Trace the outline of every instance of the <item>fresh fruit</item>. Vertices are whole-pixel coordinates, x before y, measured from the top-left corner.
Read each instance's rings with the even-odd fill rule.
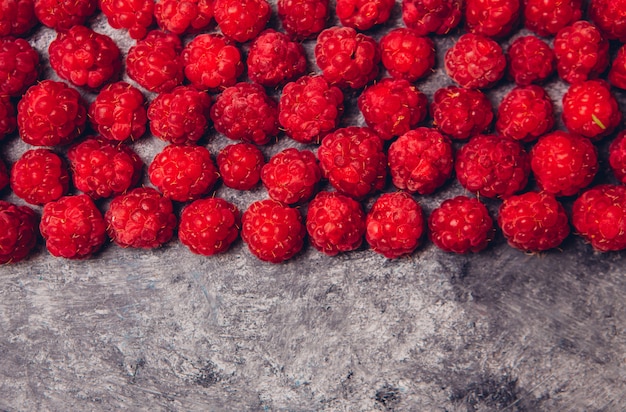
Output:
[[[556,35],[558,31],[568,26],[577,21],[582,17],[582,0],[524,0],[524,23],[526,27],[541,36],[548,37]]]
[[[227,251],[233,242],[238,238],[241,225],[241,214],[236,206],[220,198],[213,197],[194,201],[182,210],[178,232],[178,236],[181,242],[193,252],[200,255],[209,256]]]
[[[39,22],[34,13],[34,0],[5,0],[0,5],[0,37],[12,36],[21,37],[27,35]]]
[[[504,75],[506,68],[506,59],[500,45],[493,40],[485,36],[471,33],[466,33],[460,37],[456,43],[446,51],[444,58],[445,70],[449,77],[462,87],[469,88],[486,88],[494,86]]]
[[[38,20],[44,25],[59,31],[67,30],[76,25],[82,25],[86,23],[89,17],[96,12],[98,4],[98,0],[76,0],[70,1],[48,0],[34,0],[34,12]]]
[[[530,35],[519,37],[510,45],[507,52],[508,62],[508,75],[518,86],[526,86],[535,83],[541,83],[550,77],[555,71],[555,55],[550,46],[538,37]]]
[[[513,88],[502,100],[498,108],[496,127],[497,132],[501,135],[512,139],[524,142],[530,142],[535,140],[540,136],[552,130],[554,123],[553,103],[550,98],[542,87],[535,85]]]
[[[521,0],[465,0],[465,21],[466,27],[469,32],[495,38],[501,38],[509,35],[519,22],[522,7]]]
[[[135,0],[131,1],[105,0],[99,0],[99,6],[102,12],[106,17],[109,25],[116,29],[123,29],[127,30],[129,35],[132,39],[139,40],[144,38],[148,32],[150,26],[152,26],[154,19],[154,8],[155,4],[154,0]]]
[[[618,51],[616,56],[611,63],[611,67],[608,74],[608,80],[611,85],[622,89],[626,89],[626,45],[623,45]]]
[[[242,43],[255,38],[265,27],[271,15],[271,8],[269,4],[266,0],[214,0],[213,7],[214,17],[224,35],[229,38],[237,42]]]
[[[269,196],[273,199],[288,205],[299,204],[312,198],[322,177],[322,173],[314,153],[308,150],[299,150],[295,148],[288,148],[271,157],[268,163],[263,166],[261,173],[261,179],[268,192]]]
[[[437,90],[434,95],[430,110],[433,118],[433,125],[452,139],[459,140],[463,140],[479,134],[487,130],[493,121],[494,115],[491,103],[485,94],[478,90],[468,89],[455,86],[449,86]]]
[[[396,0],[336,0],[336,6],[335,8],[336,14],[343,26],[350,27],[360,31],[365,31],[375,26],[386,22],[390,17],[392,9]]]
[[[622,183],[626,183],[626,131],[621,131],[609,146],[609,164],[617,179]],[[0,187],[2,187],[1,183]]]
[[[37,81],[39,73],[40,58],[38,52],[24,39],[17,39],[10,37],[2,37],[0,40],[0,72],[0,95],[7,95],[13,97],[21,97],[26,90]]]
[[[626,42],[626,1],[622,0],[590,0],[588,4],[588,14],[590,19],[603,33],[607,39],[612,40],[616,39],[622,43]]]
[[[435,63],[435,47],[433,42],[430,38],[423,36],[419,36],[416,31],[406,28],[394,28],[382,37],[380,41],[381,57],[382,64],[392,77],[399,79],[404,79],[410,82],[414,82],[430,74],[434,67]]]
[[[16,110],[13,104],[8,96],[0,95],[0,141],[15,131],[17,125]]]
[[[59,155],[48,149],[29,149],[13,164],[10,174],[10,182],[11,188],[16,195],[31,204],[40,205],[57,200],[68,192],[69,186],[69,175],[66,163]]]
[[[556,59],[558,75],[567,82],[574,84],[596,77],[602,73],[608,67],[609,59],[609,44],[597,27],[587,21],[579,20],[569,26],[565,27],[558,32],[554,40],[554,51]]]
[[[6,165],[2,159],[0,159],[0,191],[1,191],[6,187],[9,185],[10,179],[8,170]]]
[[[255,187],[261,179],[261,174],[262,168],[265,163],[264,155],[259,148],[250,143],[241,142],[243,143],[232,144],[225,147],[220,151],[217,157],[217,163],[220,175],[224,184],[229,187],[239,190],[249,190]]]
[[[228,40],[221,35],[213,34],[201,34],[194,37],[183,49],[182,56],[185,77],[189,80],[191,85],[199,90],[219,91],[227,87],[233,86],[237,82],[237,78],[243,73],[244,67],[239,49]]]
[[[277,0],[277,7],[278,16],[286,33],[297,39],[304,39],[314,37],[324,29],[328,17],[329,5],[329,0]]]
[[[0,225],[3,229],[0,233],[0,264],[9,264],[18,262],[26,258],[37,243],[37,229],[38,219],[35,213],[30,207],[24,206],[20,206],[1,200],[0,201]]]
[[[445,35],[458,26],[462,18],[463,0],[402,0],[402,19],[407,27],[416,31],[421,36],[425,36],[430,34]]]
[[[179,35],[189,32],[197,32],[207,28],[211,23],[213,16],[213,0],[157,0],[154,9],[154,15],[160,28],[166,31]]]
[[[303,47],[300,43],[293,41],[285,34],[276,31],[272,29],[268,29],[259,34],[251,44],[246,61],[247,63],[248,75],[251,81],[255,82],[267,87],[274,87],[295,79],[301,76],[306,71],[307,63],[305,52]]]

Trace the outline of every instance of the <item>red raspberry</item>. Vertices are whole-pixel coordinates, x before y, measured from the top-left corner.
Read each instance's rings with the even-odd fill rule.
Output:
[[[274,200],[267,199],[252,203],[244,213],[242,219],[242,238],[246,242],[251,253],[261,260],[273,263],[278,263],[288,260],[298,253],[303,247],[306,230],[299,211]]]
[[[115,243],[124,248],[128,247],[149,249],[159,247],[171,239],[177,223],[171,200],[163,196],[153,188],[141,187],[114,198],[104,216],[107,224],[107,231],[109,236]]]
[[[306,228],[312,245],[318,250],[330,256],[334,256],[341,252],[345,252],[355,250],[361,246],[366,229],[366,217],[360,203],[350,197],[334,192],[319,192],[309,205],[306,220]]]
[[[185,47],[182,53],[182,58],[184,65],[184,73],[191,85],[200,90],[218,91],[235,84],[239,76],[243,73],[244,67],[239,49],[222,36],[218,34],[201,34],[193,38]]]
[[[609,46],[608,42],[602,35],[598,28],[586,21],[580,20],[560,30],[557,34],[554,40],[554,52],[556,57],[557,67],[557,72],[562,79],[570,83],[578,83],[597,76],[603,72],[608,67],[609,59]]]
[[[428,112],[428,102],[426,96],[407,80],[386,78],[379,82],[366,88],[358,99],[358,106],[363,115],[365,122],[385,140],[401,135],[414,128],[425,119]]]
[[[147,116],[150,121],[150,129],[153,135],[167,142],[175,144],[192,144],[197,142],[205,133],[208,129],[211,104],[211,97],[206,93],[189,86],[178,86],[170,92],[162,93],[152,100],[148,108]]]
[[[345,128],[341,128],[326,136],[322,142],[317,152],[324,178],[328,179],[333,187],[340,192],[349,196],[359,199],[384,187],[386,175],[386,166],[387,160],[384,152],[382,139],[370,129],[359,127],[351,126]]]
[[[365,237],[372,250],[383,255],[389,259],[393,259],[410,254],[419,246],[424,229],[424,219],[421,207],[407,192],[383,193],[374,203],[366,217],[366,230]]]
[[[180,38],[176,35],[167,33],[157,30],[151,30],[144,39],[139,41],[129,49],[126,62],[127,75],[148,91],[160,93],[168,92],[183,82],[183,64],[180,56],[182,45]]]
[[[417,192],[423,195],[430,194],[445,183],[452,173],[453,165],[453,150],[449,139],[434,129],[422,127],[406,132],[390,145],[388,153],[388,163],[393,184],[398,188],[413,193]]]
[[[99,6],[105,16],[110,26],[116,29],[123,29],[127,30],[130,37],[136,40],[143,39],[147,33],[154,20],[154,9],[155,5],[154,0],[137,0],[129,1],[107,0],[99,0]]]
[[[315,36],[324,29],[328,15],[328,0],[277,0],[277,6],[278,16],[282,23],[284,30],[293,37],[299,39],[304,39]]]
[[[4,162],[1,158],[0,161],[0,191],[1,191],[6,187],[9,185],[10,179],[8,170]]]
[[[10,176],[10,182],[13,192],[19,197],[31,204],[40,205],[57,200],[68,192],[69,186],[69,175],[66,163],[60,156],[48,149],[33,149],[25,152],[12,166]]]
[[[197,32],[207,28],[211,22],[213,15],[213,0],[158,0],[154,7],[154,14],[159,27],[172,33],[180,35],[187,32]]]
[[[317,160],[313,152],[306,150],[299,151],[297,148],[288,148],[273,156],[268,163],[263,166],[261,173],[261,178],[271,198],[278,201],[289,205],[301,203],[312,198],[321,179],[322,173]]]
[[[145,98],[139,89],[125,82],[117,82],[104,86],[89,107],[89,119],[92,127],[106,139],[118,142],[130,140],[136,140],[143,136],[146,130],[147,122],[147,110],[145,106]]]
[[[214,17],[224,35],[229,38],[237,42],[243,43],[256,37],[265,27],[269,20],[271,13],[271,8],[269,4],[266,0],[215,0],[213,5]]]
[[[597,150],[589,139],[562,131],[555,131],[540,138],[530,152],[531,160],[531,167],[538,185],[544,191],[559,196],[572,196],[591,183],[598,170],[598,163]]]
[[[272,29],[268,29],[261,33],[251,44],[247,59],[248,77],[253,81],[267,87],[274,87],[285,83],[301,76],[306,70],[307,66],[307,62],[303,46],[299,43],[290,40],[287,35],[276,31]]]
[[[493,238],[495,232],[492,219],[485,205],[477,199],[464,196],[458,196],[454,198],[445,200],[439,207],[432,211],[428,221],[430,238],[435,245],[444,251],[463,254],[469,252],[476,253],[485,249]]]
[[[9,37],[0,38],[0,80],[0,95],[6,95],[14,97],[21,97],[28,87],[36,82],[39,74],[39,55],[27,41],[23,39],[17,39]]]
[[[555,70],[555,56],[553,51],[547,43],[535,36],[522,36],[513,41],[508,50],[508,55],[509,67],[508,72],[509,76],[517,85],[526,86],[532,83],[538,83],[542,82],[551,76]]]
[[[529,157],[519,142],[506,138],[490,135],[479,135],[474,137],[458,151],[456,159],[455,169],[458,180],[464,188],[474,193],[490,198],[500,197],[505,198],[523,190],[528,180],[530,169]]]
[[[473,33],[495,38],[500,38],[509,35],[518,24],[522,6],[520,0],[466,0],[465,9],[465,21],[468,31]]]
[[[433,125],[438,128],[441,132],[456,140],[463,140],[484,132],[491,124],[494,118],[493,109],[491,103],[485,94],[478,90],[468,89],[455,86],[450,86],[436,90],[433,98],[433,102],[431,106],[431,111],[433,119]]]
[[[540,136],[552,130],[554,123],[553,103],[550,98],[542,87],[535,85],[513,88],[502,100],[498,108],[498,112],[496,124],[496,129],[499,134],[506,137],[524,142],[530,142],[535,140]]]
[[[361,33],[357,33],[353,28],[345,27],[332,27],[320,32],[314,50],[317,65],[322,71],[324,77],[330,84],[348,88],[359,89],[377,77],[379,71],[380,53],[379,47],[374,39]]]
[[[611,65],[610,70],[608,74],[608,80],[611,85],[622,89],[626,89],[626,45],[623,45],[618,51],[616,56]]]
[[[562,117],[565,125],[570,132],[580,134],[591,139],[597,140],[611,133],[621,123],[622,115],[616,99],[611,92],[609,84],[603,80],[588,80],[580,83],[572,85],[563,96],[563,108]]]
[[[590,20],[603,32],[607,39],[611,40],[616,39],[623,43],[626,42],[626,1],[622,0],[590,0],[588,12]]]
[[[168,145],[159,153],[155,156],[149,167],[148,172],[151,183],[155,186],[167,197],[175,201],[184,202],[195,200],[209,193],[217,181],[219,176],[218,171],[211,158],[209,150],[202,146],[186,146]]]
[[[435,47],[433,41],[427,37],[419,36],[416,31],[405,28],[397,28],[390,31],[380,39],[381,58],[383,65],[392,77],[399,79],[404,79],[410,82],[414,82],[424,77],[432,71],[435,64]]]
[[[278,120],[288,136],[297,141],[305,144],[314,143],[319,143],[324,136],[336,128],[344,109],[343,102],[344,97],[342,91],[337,86],[330,86],[322,76],[302,76],[297,81],[285,84],[279,103],[279,115]]]
[[[547,37],[554,36],[560,30],[582,18],[582,0],[524,0],[524,22],[526,27],[541,36]]]
[[[622,183],[626,183],[626,131],[621,131],[613,142],[612,141],[609,147],[609,159],[608,159],[610,166],[618,180]],[[1,182],[0,187],[2,187]]]
[[[16,36],[20,37],[26,35],[37,25],[38,21],[34,12],[34,4],[33,0],[5,0],[0,5],[0,37],[11,36]]]
[[[70,1],[50,0],[34,0],[34,12],[39,21],[46,26],[59,31],[67,30],[76,25],[82,25],[87,22],[88,18],[96,12],[98,0],[74,0]]]
[[[0,141],[15,131],[17,123],[15,107],[8,96],[0,95]]]
[[[392,9],[396,0],[337,0],[335,10],[338,18],[343,26],[350,27],[360,31],[365,31],[375,26],[386,22],[390,17]]]
[[[90,197],[86,195],[77,195],[75,196],[65,196],[56,201],[47,203],[44,207],[40,224],[40,231],[46,243],[47,248],[51,255],[71,259],[82,259],[90,256],[101,248],[106,240],[106,225],[102,214]]]
[[[407,27],[416,30],[418,35],[425,36],[431,34],[445,35],[458,26],[462,17],[463,0],[402,0],[402,18]]]
[[[139,182],[143,165],[141,158],[128,146],[91,137],[71,147],[67,154],[71,167],[74,186],[94,199],[107,198],[124,193]]]
[[[278,114],[278,104],[268,96],[263,87],[258,84],[241,82],[224,90],[217,98],[215,103],[211,109],[210,115],[216,130],[230,139],[251,142],[258,145],[263,145],[269,143],[271,139],[279,133]]]
[[[249,190],[255,187],[260,180],[261,172],[265,162],[264,156],[260,149],[254,145],[249,143],[238,143],[227,146],[220,151],[217,157],[217,162],[220,175],[224,184],[229,187],[239,190]]]
[[[220,198],[199,199],[186,206],[181,213],[178,235],[180,241],[194,253],[205,256],[209,256],[227,251],[231,245],[238,237],[241,224],[241,214],[236,206]]]
[[[461,86],[467,88],[487,88],[492,86],[502,78],[505,72],[506,66],[506,59],[500,45],[490,38],[481,35],[470,33],[466,33],[460,37],[456,43],[448,49],[444,57],[445,69],[447,74],[457,83]]]
[[[34,211],[30,208],[26,206],[18,206],[8,202],[0,200],[0,225],[3,229],[0,233],[0,264],[6,264],[15,263],[25,259],[36,244],[37,240],[37,217]]]

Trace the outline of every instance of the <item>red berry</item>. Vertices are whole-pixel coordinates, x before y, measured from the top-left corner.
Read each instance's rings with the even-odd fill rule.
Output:
[[[375,26],[386,22],[390,17],[392,9],[396,0],[337,0],[335,10],[338,18],[343,26],[350,27],[360,31],[365,31]]]
[[[5,0],[0,5],[0,37],[11,36],[16,36],[20,37],[26,35],[37,25],[38,21],[34,12],[34,0]]]
[[[418,35],[425,36],[431,34],[445,35],[458,26],[462,17],[463,0],[402,0],[402,18],[407,27],[416,30]]]
[[[69,174],[66,164],[60,156],[48,149],[33,149],[25,152],[12,166],[10,176],[10,180],[11,188],[16,195],[31,204],[40,205],[57,200],[61,197],[66,194],[69,188]]]
[[[560,30],[579,20],[582,16],[582,0],[524,0],[524,22],[526,27],[541,36],[547,37],[555,35]]]
[[[390,31],[380,39],[381,58],[383,65],[392,77],[399,79],[404,79],[410,82],[414,82],[426,76],[432,71],[435,64],[435,47],[433,41],[427,37],[419,36],[417,32],[413,30],[405,28],[397,28]]]
[[[462,140],[472,137],[481,133],[488,129],[492,122],[494,117],[493,110],[491,103],[485,94],[478,90],[468,89],[455,86],[450,86],[436,90],[433,98],[433,102],[431,106],[431,111],[433,119],[433,125],[438,128],[441,132],[453,139]]]
[[[17,39],[9,37],[4,37],[0,39],[0,81],[0,95],[6,95],[14,97],[21,97],[28,87],[32,85],[37,81],[39,69],[39,55],[27,41],[23,39]]]
[[[610,70],[608,74],[608,80],[611,85],[622,89],[626,89],[626,45],[623,45],[618,51],[616,57],[612,62]]]
[[[0,159],[0,191],[1,191],[6,187],[9,185],[10,180],[9,173],[7,167],[2,159]]]
[[[487,88],[492,86],[502,78],[505,72],[506,66],[506,59],[500,45],[490,38],[481,35],[470,33],[466,33],[460,37],[456,43],[448,49],[444,57],[444,61],[446,73],[459,85],[466,88]]]
[[[0,264],[7,264],[19,262],[27,257],[31,250],[35,247],[37,240],[37,217],[34,211],[30,208],[26,206],[18,206],[8,202],[0,200],[0,225],[3,229],[0,233]]]
[[[301,76],[306,70],[307,66],[307,62],[303,46],[299,43],[290,40],[287,35],[276,31],[272,29],[268,29],[261,33],[251,44],[247,59],[248,77],[253,81],[267,87],[274,87],[282,84]]]
[[[99,6],[103,14],[105,15],[110,26],[116,29],[123,29],[127,30],[130,37],[136,40],[143,39],[147,33],[154,20],[154,9],[155,5],[154,0],[137,0],[129,1],[107,0],[99,0]]]
[[[535,140],[540,136],[552,130],[554,123],[553,104],[546,92],[542,87],[535,85],[521,87],[517,87],[511,90],[502,100],[498,108],[498,112],[496,124],[496,129],[499,134],[506,137],[524,142],[530,142]]]
[[[522,6],[520,0],[466,0],[465,9],[465,21],[468,31],[473,33],[496,38],[504,37],[510,34],[519,21]]]
[[[607,39],[611,40],[616,39],[623,43],[626,42],[626,1],[622,0],[590,0],[588,12],[590,20],[603,32]]]
[[[219,153],[217,157],[217,163],[220,175],[224,184],[229,187],[239,190],[249,190],[255,187],[261,179],[261,173],[265,160],[264,156],[260,149],[254,145],[249,143],[238,143],[224,147]]]
[[[277,6],[278,16],[282,23],[283,28],[288,34],[297,39],[304,39],[314,37],[324,29],[328,15],[328,11],[329,0],[277,0]]]
[[[317,160],[313,152],[306,150],[299,151],[297,148],[288,148],[271,157],[270,161],[262,167],[261,178],[271,198],[278,201],[289,205],[296,204],[309,200],[314,194],[321,179],[322,173]]]
[[[200,34],[192,39],[185,47],[182,53],[185,76],[194,87],[200,90],[217,91],[232,86],[237,82],[237,78],[243,73],[244,67],[239,49],[222,36],[218,34]]]
[[[187,32],[196,32],[204,29],[208,27],[213,17],[213,0],[158,0],[154,7],[154,14],[159,27],[172,33],[180,35]]]
[[[229,38],[241,43],[245,42],[254,38],[264,29],[271,15],[271,9],[269,3],[265,0],[215,0],[213,6],[215,19],[224,35]]]
[[[553,51],[547,43],[535,36],[522,36],[513,41],[508,50],[509,69],[508,73],[510,78],[518,85],[522,86],[526,86],[532,83],[539,83],[545,80],[553,74],[555,70],[555,56]]]
[[[618,180],[622,183],[626,183],[626,131],[621,131],[610,145],[609,148],[609,159],[608,159],[610,166]],[[1,183],[0,187],[2,187]]]
[[[39,21],[46,26],[59,31],[67,30],[76,25],[83,25],[91,15],[95,13],[97,9],[97,0],[75,0],[71,1],[49,0],[34,0],[34,12]]]
[[[9,97],[7,96],[0,95],[0,141],[15,131],[17,124],[16,111],[14,106]]]
[[[622,117],[616,98],[612,95],[609,84],[603,80],[588,80],[571,86],[563,96],[563,109],[562,116],[565,125],[570,132],[579,134],[592,139],[599,139],[609,134],[621,123]]]
[[[609,45],[607,40],[603,36],[596,26],[586,21],[580,20],[560,30],[556,35],[554,42],[554,52],[556,57],[557,67],[557,72],[562,79],[570,83],[578,83],[597,76],[603,72],[608,67],[609,59]]]

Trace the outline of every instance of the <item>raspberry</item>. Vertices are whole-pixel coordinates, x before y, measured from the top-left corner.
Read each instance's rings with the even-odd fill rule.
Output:
[[[153,135],[167,142],[178,144],[194,144],[205,134],[209,126],[209,116],[211,105],[211,99],[209,95],[189,86],[178,86],[170,92],[162,93],[152,100],[148,108],[147,116],[150,121],[150,129]]]
[[[375,26],[386,22],[390,17],[392,9],[396,0],[337,0],[335,10],[338,18],[343,26],[350,27],[360,31],[365,31]]]
[[[500,197],[505,198],[523,190],[528,180],[530,169],[529,157],[519,142],[506,138],[490,135],[479,135],[474,137],[458,151],[456,159],[455,169],[458,180],[464,188],[474,193],[490,198]]]
[[[407,27],[415,30],[421,36],[425,36],[431,34],[445,35],[458,26],[462,17],[463,0],[402,0],[402,18]]]
[[[344,194],[359,199],[383,188],[385,183],[387,159],[383,149],[383,140],[370,129],[359,127],[352,126],[339,129],[325,137],[322,141],[317,153],[324,178],[327,178],[335,189]]]
[[[8,96],[0,95],[0,141],[15,131],[17,123],[15,107]]]
[[[509,76],[517,85],[526,86],[532,83],[538,83],[542,82],[551,76],[555,70],[555,56],[553,51],[547,43],[535,36],[523,36],[517,38],[509,47],[507,57],[508,55],[509,67],[508,72]]]
[[[52,146],[70,143],[84,131],[87,115],[87,109],[78,91],[68,86],[64,83],[51,80],[44,80],[28,89],[18,104],[18,114],[17,119],[20,136],[26,143],[37,146]]]
[[[102,88],[89,107],[89,119],[92,127],[105,138],[117,142],[132,140],[136,140],[143,136],[146,130],[147,122],[147,110],[145,106],[145,98],[139,89],[125,82],[116,82]]]
[[[8,170],[4,162],[1,158],[0,161],[0,191],[1,191],[6,187],[9,185],[10,179]]]
[[[0,225],[3,229],[0,233],[0,264],[7,264],[19,262],[27,257],[31,250],[35,247],[37,240],[37,217],[34,211],[30,208],[26,206],[18,206],[8,202],[0,200]]]
[[[268,29],[261,33],[251,44],[247,59],[248,77],[253,81],[267,87],[274,87],[282,84],[301,76],[306,70],[307,66],[307,62],[303,46],[299,43],[290,40],[287,35],[276,31],[272,29]]]
[[[608,42],[602,35],[598,28],[586,21],[580,20],[560,30],[556,35],[554,42],[554,51],[556,58],[558,75],[564,80],[570,83],[578,83],[597,76],[603,72],[608,67],[609,59],[609,46]]]
[[[217,91],[232,86],[237,82],[237,78],[243,73],[244,67],[239,49],[222,36],[218,34],[199,34],[185,46],[182,55],[185,76],[194,87],[200,90]]]
[[[126,61],[127,75],[148,91],[160,93],[170,91],[175,87],[181,84],[183,80],[183,64],[180,55],[182,48],[182,43],[178,36],[157,30],[151,30],[144,39],[139,41],[129,49]]]
[[[456,140],[463,140],[474,136],[483,132],[488,129],[492,122],[494,117],[493,110],[491,103],[485,94],[478,90],[468,89],[455,86],[450,86],[436,90],[433,98],[433,102],[431,105],[431,111],[433,119],[433,125],[438,128],[441,132]]]
[[[74,26],[70,30],[59,32],[55,40],[50,43],[49,48],[50,65],[61,78],[69,81],[74,85],[87,87],[95,89],[100,87],[119,74],[121,67],[120,49],[110,37],[95,32],[84,26]]]
[[[269,3],[265,0],[215,0],[213,5],[214,17],[224,35],[229,38],[237,42],[243,43],[256,37],[265,27],[269,20],[271,13],[271,9]]]
[[[251,253],[261,260],[273,263],[279,263],[290,259],[302,249],[306,232],[305,226],[302,221],[302,217],[297,209],[291,208],[275,200],[267,199],[252,203],[242,216],[242,239],[246,242]]]
[[[219,175],[217,169],[212,160],[209,150],[201,146],[184,146],[168,145],[159,153],[155,156],[149,167],[148,172],[151,183],[155,186],[167,197],[175,201],[183,202],[195,200],[209,193],[217,181]]]
[[[296,141],[307,144],[312,143],[319,143],[324,136],[336,128],[344,109],[343,102],[344,97],[342,91],[337,86],[330,86],[322,76],[302,76],[297,81],[285,84],[279,103],[279,113],[278,120],[288,136]]]
[[[287,148],[272,157],[268,163],[263,166],[261,173],[261,178],[271,198],[278,201],[289,205],[296,204],[309,200],[314,194],[322,175],[317,159],[312,151],[304,150],[300,151],[295,148]]]
[[[213,0],[158,0],[154,7],[154,14],[159,27],[172,33],[180,35],[187,32],[197,32],[208,27],[213,17]]]
[[[385,78],[379,82],[366,88],[358,99],[358,106],[363,115],[365,122],[385,140],[401,135],[414,128],[425,119],[428,111],[428,102],[426,96],[413,85],[406,80]]]
[[[282,23],[283,28],[288,34],[297,39],[304,39],[314,37],[324,29],[328,15],[328,0],[277,0],[277,6],[278,16]]]
[[[623,45],[618,51],[616,56],[612,63],[610,70],[608,74],[608,80],[611,85],[622,89],[626,89],[626,45]]]
[[[413,193],[417,192],[423,195],[430,194],[442,185],[450,177],[453,167],[453,150],[449,139],[434,129],[422,127],[406,132],[390,145],[388,153],[388,163],[393,184],[398,188]]]
[[[78,195],[74,196],[65,196],[56,201],[50,202],[44,206],[41,221],[39,227],[47,248],[51,255],[71,259],[83,259],[90,256],[101,248],[106,240],[106,226],[102,214],[90,197],[86,195]]]
[[[76,25],[82,25],[87,22],[88,18],[96,12],[97,8],[97,0],[74,0],[70,1],[62,0],[34,0],[34,12],[39,21],[44,25],[59,31],[67,30]]]
[[[73,183],[76,188],[94,199],[107,198],[124,193],[139,182],[143,165],[141,158],[128,146],[91,137],[75,145],[69,149],[67,156],[71,167]]]
[[[448,49],[444,57],[444,61],[446,73],[459,85],[466,88],[487,88],[492,86],[502,78],[505,72],[506,66],[506,59],[502,50],[499,44],[487,37],[481,35],[470,33],[466,33],[460,37],[456,43]]]
[[[114,198],[104,216],[107,226],[107,232],[109,236],[115,243],[124,248],[128,247],[149,249],[159,247],[171,239],[177,222],[171,201],[152,188],[147,187],[135,188],[127,193]]]
[[[522,6],[520,0],[467,0],[465,7],[465,21],[468,31],[473,33],[495,38],[500,38],[509,35],[515,27],[519,21]]]
[[[496,129],[499,134],[506,137],[524,142],[530,142],[535,140],[540,136],[550,131],[554,125],[553,103],[542,87],[535,85],[521,87],[517,87],[511,90],[502,100],[498,108],[498,112],[496,124]]]
[[[39,55],[27,41],[23,39],[17,39],[9,37],[0,38],[0,80],[0,95],[6,95],[14,97],[21,97],[28,87],[32,85],[37,81],[40,61]]]
[[[580,134],[591,139],[597,140],[609,134],[621,123],[622,115],[616,99],[611,92],[609,84],[603,80],[588,80],[580,83],[572,85],[563,96],[563,108],[562,117],[565,125],[570,132]]]
[[[626,42],[626,1],[622,0],[590,0],[588,12],[590,20],[603,32],[607,39],[611,40],[616,39],[623,43]]]
[[[334,192],[319,192],[309,205],[306,220],[306,228],[312,245],[318,250],[329,256],[334,256],[341,252],[345,252],[355,250],[361,246],[366,229],[366,217],[360,203],[350,197]]]
[[[155,5],[154,0],[135,0],[131,1],[105,0],[99,0],[99,5],[102,12],[105,15],[110,26],[116,29],[123,29],[127,30],[130,37],[136,40],[143,39],[147,33],[154,20],[154,9]]]
[[[544,191],[559,196],[572,196],[591,183],[598,170],[598,163],[597,150],[589,139],[562,131],[555,131],[540,138],[530,152],[531,160],[531,167],[538,185]]]
[[[227,146],[219,152],[217,159],[218,169],[223,182],[227,186],[239,190],[249,190],[255,187],[260,180],[261,170],[265,163],[265,159],[263,154],[259,148],[252,144],[248,143],[238,143]]]
[[[238,237],[241,224],[241,214],[236,206],[220,198],[213,198],[195,200],[184,208],[181,214],[178,235],[180,241],[194,253],[205,256],[209,256],[227,251],[231,245]]]
[[[380,39],[381,58],[383,65],[392,77],[399,79],[404,79],[410,82],[414,82],[424,77],[432,71],[435,64],[435,47],[433,42],[430,38],[419,36],[416,31],[405,28],[397,28],[390,31]]]
[[[33,0],[5,0],[0,5],[0,37],[11,36],[17,36],[19,37],[27,35],[38,23],[37,19],[34,12],[34,4]]]
[[[554,36],[560,30],[570,25],[578,20],[582,17],[582,0],[524,0],[524,22],[526,27],[541,36],[547,37]]]
[[[358,89],[375,79],[379,72],[380,52],[379,46],[374,39],[361,33],[357,33],[353,28],[345,27],[332,27],[320,32],[314,50],[317,65],[322,71],[324,77],[329,83],[343,88],[347,87]]]
[[[609,148],[609,159],[608,159],[610,166],[618,180],[622,183],[626,183],[626,131],[621,131],[610,145]],[[0,188],[3,186],[0,182]]]
[[[445,200],[439,207],[433,210],[428,220],[430,238],[437,247],[445,251],[463,254],[469,252],[476,253],[485,249],[493,238],[495,232],[492,219],[485,205],[477,199],[464,196],[457,197]]]
[[[388,259],[392,259],[411,254],[419,245],[424,229],[424,219],[421,207],[410,195],[404,192],[383,193],[374,203],[366,217],[366,230],[365,237],[372,250],[383,255]]]
[[[69,175],[66,164],[60,156],[48,149],[33,149],[27,151],[13,164],[10,175],[10,180],[11,188],[16,195],[31,204],[40,205],[57,200],[68,192],[69,186]]]
[[[278,104],[268,96],[263,87],[255,83],[249,83],[241,82],[224,90],[217,98],[215,103],[211,109],[210,116],[214,123],[215,129],[230,139],[251,142],[258,145],[263,145],[269,143],[271,139],[279,133],[278,114]]]

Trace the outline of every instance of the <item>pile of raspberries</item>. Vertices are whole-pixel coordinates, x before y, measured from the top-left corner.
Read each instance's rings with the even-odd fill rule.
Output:
[[[557,248],[573,233],[599,252],[626,249],[626,133],[618,98],[626,87],[626,0],[480,0],[277,0],[137,0],[130,2],[110,0],[6,0],[0,3],[0,154],[5,158],[9,142],[21,139],[26,148],[12,164],[0,158],[0,200],[0,216],[0,265],[26,259],[42,237],[49,254],[73,260],[91,257],[109,240],[121,247],[157,248],[176,237],[193,253],[207,256],[226,252],[239,237],[261,261],[279,263],[298,255],[307,244],[330,256],[366,247],[391,259],[410,255],[428,239],[444,252],[475,253],[484,250],[499,234],[513,247],[532,254]],[[252,190],[263,198],[243,206],[216,195]],[[133,45],[125,51],[107,34],[94,31],[98,17],[117,38],[128,36]],[[136,142],[163,146],[154,159],[144,159],[134,150]],[[36,50],[30,42],[43,32],[55,34],[46,51]],[[453,185],[461,185],[463,193],[442,200],[433,208],[428,196],[452,192]],[[427,91],[428,77],[438,75],[439,90]],[[230,142],[211,153],[209,141]]]

